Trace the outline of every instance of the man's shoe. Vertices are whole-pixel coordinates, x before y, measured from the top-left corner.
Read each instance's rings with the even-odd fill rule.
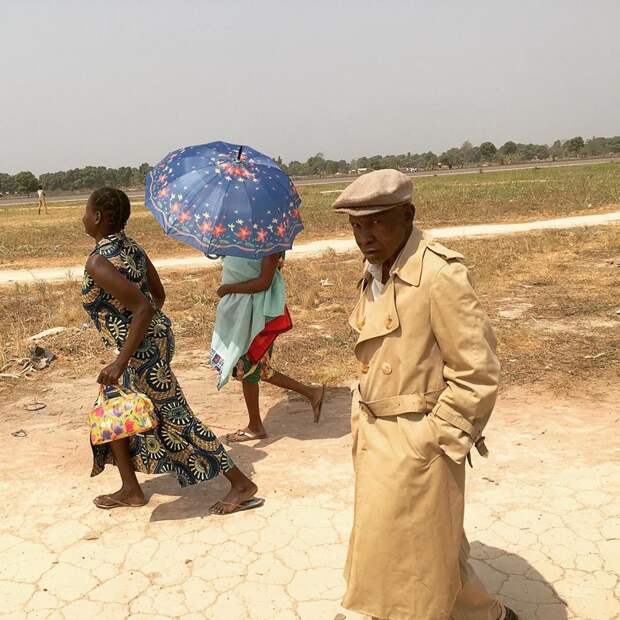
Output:
[[[514,611],[507,607],[506,608],[505,620],[519,620],[518,616],[517,615]]]

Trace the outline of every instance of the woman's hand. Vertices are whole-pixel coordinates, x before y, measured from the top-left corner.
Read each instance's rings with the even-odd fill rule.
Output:
[[[100,384],[107,386],[117,385],[127,366],[128,365],[116,360],[115,361],[103,368],[100,372],[97,381]]]
[[[274,276],[278,266],[279,254],[273,254],[262,259],[261,264],[261,271],[258,276],[247,281],[222,285],[217,290],[217,295],[221,298],[230,294],[253,294],[262,292],[268,290],[272,284]]]
[[[227,295],[231,294],[230,285],[221,285],[217,290],[217,295],[221,298]]]

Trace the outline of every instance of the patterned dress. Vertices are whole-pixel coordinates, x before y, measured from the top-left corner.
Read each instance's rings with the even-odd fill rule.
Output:
[[[174,472],[182,487],[212,478],[233,468],[234,464],[212,431],[194,416],[170,367],[174,351],[174,336],[169,317],[157,310],[142,342],[131,359],[123,382],[148,396],[152,400],[159,425],[154,431],[130,437],[130,453],[135,471],[151,474]],[[82,291],[83,305],[106,344],[120,350],[128,334],[133,314],[93,281],[85,270]],[[111,262],[118,271],[131,282],[137,284],[144,295],[154,305],[147,278],[147,266],[145,253],[137,243],[122,232],[105,237],[97,244],[91,255],[99,254]],[[106,463],[114,463],[109,444],[92,445],[94,461],[91,477],[102,472]]]

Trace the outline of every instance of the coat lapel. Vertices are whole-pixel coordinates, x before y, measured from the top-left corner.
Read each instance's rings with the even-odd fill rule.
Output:
[[[396,310],[395,295],[395,287],[394,280],[391,278],[386,284],[383,293],[374,301],[368,298],[372,294],[368,289],[363,298],[364,316],[361,325],[360,335],[358,339],[358,344],[371,339],[384,336],[396,330],[400,327],[400,321]]]
[[[397,330],[400,326],[400,322],[396,307],[396,288],[395,279],[398,278],[408,285],[418,286],[420,281],[423,257],[429,241],[418,228],[414,227],[411,235],[405,247],[393,269],[393,274],[388,281],[382,294],[374,302],[371,287],[371,275],[366,271],[361,281],[361,290],[359,299],[349,319],[350,325],[359,335],[356,347],[365,341],[384,336]]]
[[[409,239],[397,261],[393,268],[393,274],[405,282],[413,286],[419,286],[421,277],[423,260],[424,254],[430,240],[420,229],[414,227]]]

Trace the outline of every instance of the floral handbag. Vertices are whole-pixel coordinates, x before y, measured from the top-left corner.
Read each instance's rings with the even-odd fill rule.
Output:
[[[102,385],[95,406],[89,414],[89,423],[91,444],[96,445],[111,442],[116,440],[152,430],[157,426],[157,419],[153,413],[154,408],[152,402],[146,395],[133,391],[126,392],[118,386],[114,386],[120,395],[112,398],[107,397]]]

